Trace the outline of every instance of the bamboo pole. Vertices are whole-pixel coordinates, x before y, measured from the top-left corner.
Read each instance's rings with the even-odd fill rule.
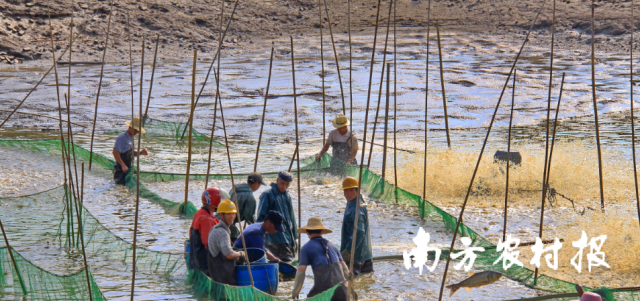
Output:
[[[204,82],[196,98],[195,103],[196,107],[201,96],[208,81],[209,76],[213,67],[216,62],[216,59],[220,57],[220,53],[222,46],[223,41],[229,28],[230,24],[233,19],[237,7],[239,3],[239,0],[237,0],[234,5],[231,15],[221,36],[219,40],[218,48],[215,54],[207,72]],[[183,139],[186,132],[186,125],[180,138]],[[222,16],[221,18],[221,24],[222,22]],[[224,1],[222,3],[224,6]]]
[[[267,85],[264,100],[263,110],[260,130],[259,137],[257,145],[256,153],[256,157],[254,163],[254,167],[253,171],[257,173],[257,167],[262,136],[263,132],[264,124],[266,113],[267,101],[269,93],[270,83],[271,79],[272,69],[274,53],[274,47],[272,47],[271,51],[269,69]],[[323,121],[323,129],[324,127],[324,119]],[[324,106],[324,100],[323,103]],[[324,140],[324,134],[323,137]],[[324,99],[324,94],[323,96]],[[323,116],[324,118],[324,113]],[[324,93],[324,89],[323,92]]]
[[[78,223],[79,227],[80,238],[82,249],[83,258],[85,273],[86,278],[87,282],[89,297],[90,301],[93,301],[91,282],[85,249],[83,229],[81,219],[81,215],[77,214]],[[81,163],[82,169],[82,188],[80,196],[80,204],[76,204],[77,209],[78,207],[78,212],[81,212],[82,207],[81,206],[84,190],[84,162]]]
[[[424,149],[423,168],[423,188],[421,208],[420,215],[422,220],[424,221],[425,217],[426,194],[427,170],[428,137],[428,100],[429,78],[429,59],[430,51],[429,53],[430,35],[430,22],[431,4],[431,0],[428,1],[427,24],[427,46],[425,68],[425,106],[424,135],[424,141],[425,145]]]
[[[603,180],[603,173],[602,160],[599,125],[598,111],[596,95],[595,76],[595,19],[595,0],[592,0],[591,13],[591,31],[592,35],[591,44],[592,51],[591,52],[591,67],[592,71],[591,75],[592,83],[592,94],[594,110],[594,118],[595,124],[596,136],[598,159],[599,185],[600,190],[601,206],[603,213],[605,209],[604,197]]]
[[[137,150],[138,155],[136,159],[136,204],[134,222],[133,240],[132,259],[132,276],[131,289],[130,300],[133,301],[134,299],[135,281],[137,256],[136,258],[137,244],[137,234],[138,224],[139,210],[140,188],[140,159],[141,143],[142,131],[140,131],[138,135]],[[142,109],[143,103],[142,99],[143,81],[144,56],[145,50],[145,41],[143,37],[142,42],[141,67],[140,82],[139,112],[140,120],[140,125],[142,125]],[[188,171],[186,177],[188,181]]]
[[[234,176],[230,154],[229,145],[226,130],[226,126],[224,117],[223,106],[221,98],[219,98],[220,112],[226,148],[231,181],[234,198],[234,202],[237,209],[238,208],[237,195],[235,188]],[[240,236],[245,254],[247,254],[246,241],[243,232],[243,227],[241,226],[240,232]],[[251,270],[251,264],[247,259],[247,266],[250,278],[251,286],[255,287],[253,276]],[[238,224],[241,225],[240,214],[236,214],[236,219]],[[214,69],[214,77],[216,77],[216,80],[219,81],[218,74]],[[253,298],[258,301],[256,293],[254,295],[252,290]]]
[[[154,53],[154,57],[152,67],[152,71],[150,81],[150,85],[148,93],[147,102],[145,107],[145,111],[143,116],[145,121],[146,121],[148,111],[150,102],[154,78],[156,66],[157,56],[158,51],[159,39],[160,35],[157,35],[156,43]]]
[[[371,162],[372,157],[376,131],[377,126],[381,100],[382,95],[382,91],[384,80],[384,74],[386,63],[386,58],[388,43],[390,29],[390,25],[392,2],[389,7],[389,10],[387,18],[387,27],[384,46],[381,76],[378,93],[378,101],[377,105],[375,118],[373,124],[373,128],[370,147],[369,151],[369,155],[367,163],[367,167],[369,167]],[[364,145],[365,140],[363,138],[363,153],[365,148],[365,143]]]
[[[640,223],[640,197],[638,180],[637,173],[637,162],[635,142],[636,141],[635,137],[634,110],[633,75],[634,75],[633,68],[633,51],[634,45],[633,34],[633,30],[631,30],[630,53],[630,106],[632,141],[633,164],[634,170],[634,175],[635,191],[636,199],[639,221]],[[634,25],[634,1],[632,0],[631,3],[631,29]]]
[[[294,113],[295,125],[296,139],[297,177],[298,208],[298,221],[301,221],[301,194],[300,171],[300,166],[299,143],[299,131],[298,126],[297,103],[296,91],[295,70],[295,63],[293,38],[290,35],[291,51],[292,76],[293,84]],[[298,245],[297,249],[298,253],[298,258],[300,258],[301,242],[301,235],[302,234],[298,233]]]
[[[46,118],[58,121],[64,122],[64,123],[68,122],[68,121],[53,117],[40,114],[30,113],[20,111],[16,111],[13,113],[17,114],[21,114]],[[71,124],[79,127],[86,128],[88,128],[87,127],[78,123],[72,122],[71,123]],[[4,110],[0,109],[0,112],[14,112],[10,110]]]
[[[371,57],[367,97],[363,135],[363,141],[360,164],[359,175],[358,179],[360,184],[362,181],[362,176],[364,165],[364,152],[366,140],[368,116],[369,112],[371,93],[373,74],[373,68],[375,60],[375,53],[377,41],[377,34],[379,23],[380,5],[382,0],[378,0],[376,8],[376,18],[372,51]],[[358,219],[359,217],[360,202],[356,201],[356,210],[354,222],[354,229],[352,241],[349,269],[353,271],[355,246],[356,240]],[[348,284],[349,293],[347,295],[347,300],[351,300],[351,295],[355,293],[354,283],[352,279]]]
[[[108,46],[111,19],[113,7],[112,6],[113,2],[111,0],[110,5],[110,9],[107,22],[107,30],[105,39],[103,52],[102,56],[100,73],[98,87],[95,104],[94,115],[90,145],[89,170],[91,170],[92,166],[93,149],[93,145],[95,133],[95,129],[97,120],[98,109],[99,99],[102,84],[106,54]],[[71,60],[70,62],[71,66]]]
[[[21,288],[23,295],[27,295],[28,293],[22,277],[17,265],[17,264],[13,255],[13,252],[8,240],[7,236],[2,223],[1,218],[0,221],[0,229],[2,232],[7,250],[9,254],[18,278]]]
[[[462,218],[465,211],[466,206],[481,161],[491,130],[506,88],[520,56],[531,32],[547,0],[544,0],[539,9],[530,27],[518,53],[509,72],[508,76],[503,87],[490,122],[481,150],[478,157],[474,171],[471,178],[459,216],[457,220],[456,227],[453,233],[453,238],[450,247],[444,271],[438,300],[442,300],[446,279],[451,258],[450,254],[453,250]]]
[[[321,0],[318,0],[319,16],[320,26],[320,50],[321,66],[322,88],[322,125],[323,123],[322,130],[322,143],[324,147],[326,140],[326,103],[325,80],[324,57],[324,53],[323,30],[322,7]],[[354,120],[350,119],[352,125],[353,121]]]
[[[218,73],[215,77],[216,89],[216,95],[214,99],[214,110],[213,119],[209,144],[209,149],[207,165],[207,172],[205,180],[205,190],[208,186],[211,164],[212,148],[215,129],[217,117],[217,106],[220,99],[220,88],[219,90],[221,76],[220,71],[220,59],[221,53],[219,50],[217,53],[217,57],[213,57],[215,62],[217,58],[217,71],[213,71]],[[221,48],[222,38],[223,17],[224,13],[224,0],[221,3],[220,27],[219,44],[219,48]],[[205,79],[205,85],[208,78],[208,73],[207,75],[207,79]],[[188,123],[189,124],[193,121],[190,119]],[[213,67],[213,62],[212,64],[210,67]],[[204,83],[202,88],[204,90]],[[185,127],[186,130],[186,124]]]
[[[69,175],[70,184],[70,188],[72,193],[68,200],[69,204],[69,218],[71,234],[71,244],[68,246],[76,245],[75,235],[75,231],[73,225],[73,211],[74,207],[73,202],[77,196],[76,189],[77,185],[74,185],[74,176],[72,171],[71,162],[71,158],[73,154],[74,164],[75,167],[75,151],[72,132],[72,128],[67,122],[67,141],[69,146],[67,149],[67,160]],[[67,97],[67,94],[64,95],[67,114],[67,120],[71,120],[70,115],[70,101]],[[75,173],[77,176],[77,168]]]
[[[57,64],[55,54],[55,48],[53,38],[53,33],[51,17],[50,6],[48,1],[49,28],[50,32],[50,40],[52,55],[52,69],[54,69],[55,80],[56,86],[56,92],[58,107],[58,115],[59,127],[61,142],[61,154],[63,170],[64,178],[64,183],[65,187],[68,185],[67,174],[65,159],[66,149],[64,137],[64,133],[62,125],[63,120],[62,117],[62,111],[60,98],[59,83],[57,68]]]
[[[288,170],[290,173],[293,166],[293,162],[294,163],[296,158],[298,154],[298,146],[296,146],[296,148],[294,150],[293,156],[292,156]]]
[[[548,189],[547,184],[548,156],[549,152],[549,136],[551,101],[552,88],[553,78],[553,67],[554,51],[555,29],[555,25],[556,1],[554,0],[553,3],[553,15],[552,19],[551,42],[551,50],[550,65],[549,82],[548,95],[547,108],[546,125],[545,148],[545,157],[543,175],[542,185],[541,206],[541,213],[540,217],[541,223],[539,227],[539,236],[542,240],[542,232],[543,226],[542,222],[544,219],[545,205],[547,189]],[[538,267],[536,267],[534,271],[534,284],[537,283]]]
[[[129,49],[129,66],[130,74],[131,106],[131,120],[133,120],[134,116],[134,91],[133,84],[134,86],[133,79],[133,67],[132,54],[131,35],[130,31],[131,33],[132,28],[130,23],[130,19],[128,11],[127,11],[126,15],[127,23],[127,37]]]
[[[386,72],[387,76],[386,81],[386,87],[385,118],[384,128],[383,143],[382,173],[381,175],[382,179],[385,179],[386,170],[386,166],[388,135],[388,121],[389,113],[390,91],[390,63],[387,63]],[[391,6],[394,4],[390,4]]]
[[[352,61],[352,50],[351,27],[351,0],[347,1],[348,6],[347,17],[347,21],[348,25],[347,30],[348,34],[349,54],[349,88],[350,110],[350,118],[349,116],[350,124],[350,130],[353,134],[353,92],[352,85],[353,87],[352,74],[352,68],[353,70]]]
[[[394,38],[393,42],[394,54],[393,66],[394,72],[393,102],[394,106],[394,112],[393,135],[393,157],[394,179],[394,196],[396,204],[398,203],[397,193],[398,189],[397,162],[397,98],[397,63],[396,30],[396,16],[397,2],[393,3],[394,10],[393,15],[394,15],[393,24]]]
[[[205,188],[205,191],[208,186],[210,172],[211,164],[212,148],[213,140],[215,129],[217,114],[217,107],[219,100],[219,89],[216,90],[216,95],[214,99],[214,114],[209,144],[209,148],[207,164],[207,173],[205,179],[205,185],[204,190]],[[217,87],[219,87],[219,84],[216,84]],[[218,81],[218,79],[216,76],[216,81]]]
[[[191,162],[192,152],[192,147],[193,123],[189,122],[188,148],[188,152],[185,183],[185,196],[182,211],[182,213],[186,213],[187,204],[188,200],[189,184],[189,178]],[[195,87],[196,71],[197,55],[197,51],[194,47],[193,67],[192,72],[192,85],[191,102],[190,115],[189,120],[193,120],[194,111],[195,107]]]
[[[561,101],[563,90],[564,81],[565,73],[563,72],[558,102],[556,109],[555,117],[554,122],[553,133],[550,151],[549,156],[549,163],[547,171],[547,177],[545,181],[546,185],[549,186],[549,182],[550,176],[552,157],[556,139],[558,119],[560,108]]]
[[[331,40],[332,44],[336,66],[338,79],[339,82],[342,101],[342,108],[343,114],[347,115],[346,114],[346,109],[344,91],[341,77],[341,73],[340,69],[339,60],[335,43],[334,36],[332,30],[332,26],[329,12],[326,0],[323,0],[326,14],[327,16],[327,21],[330,33]]]
[[[503,234],[502,241],[506,241],[506,233],[507,223],[508,215],[507,217],[508,207],[509,185],[510,168],[511,154],[511,142],[512,126],[514,109],[515,99],[516,78],[517,70],[514,70],[513,77],[512,97],[511,108],[510,112],[508,133],[507,146],[507,157],[506,168],[505,191],[504,209],[503,228]]]
[[[446,133],[447,143],[449,148],[451,147],[450,134],[448,120],[448,116],[446,98],[445,87],[443,73],[443,64],[442,51],[439,26],[439,22],[436,21],[436,27],[438,46],[439,57],[440,71],[440,78],[442,93],[443,102],[444,116]]]

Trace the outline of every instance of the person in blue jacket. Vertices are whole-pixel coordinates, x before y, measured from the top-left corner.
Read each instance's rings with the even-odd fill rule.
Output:
[[[342,183],[342,187],[347,204],[344,214],[343,222],[341,232],[341,248],[340,250],[345,261],[349,266],[349,262],[351,253],[353,233],[357,201],[362,202],[358,180],[352,177],[346,177]],[[370,231],[368,213],[367,208],[361,205],[359,210],[357,232],[354,255],[353,274],[356,275],[373,272],[372,252]]]
[[[273,210],[279,212],[283,218],[282,226],[284,231],[272,234],[265,234],[266,247],[272,253],[281,260],[287,262],[291,262],[294,258],[297,251],[296,237],[297,226],[291,198],[287,190],[293,179],[290,173],[286,171],[282,171],[278,175],[276,183],[271,183],[271,188],[263,192],[260,196],[260,202],[258,212],[257,222],[263,222],[269,211]]]
[[[283,220],[282,216],[278,211],[271,210],[268,213],[263,222],[254,223],[246,227],[243,232],[244,240],[247,248],[256,248],[265,250],[267,259],[274,262],[280,262],[281,260],[273,255],[265,246],[265,239],[264,237],[266,233],[272,234],[285,231],[282,225]],[[243,249],[242,239],[237,239],[232,248],[239,250]]]

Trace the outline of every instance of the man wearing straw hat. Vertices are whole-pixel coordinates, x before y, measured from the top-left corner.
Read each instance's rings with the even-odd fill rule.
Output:
[[[271,188],[263,192],[260,196],[260,202],[258,210],[258,215],[257,222],[263,222],[266,218],[267,214],[272,210],[279,212],[283,218],[282,224],[285,231],[272,234],[265,234],[265,239],[267,248],[270,252],[281,260],[287,262],[291,262],[295,256],[297,248],[296,240],[297,236],[296,234],[297,226],[291,198],[287,190],[293,179],[292,175],[288,171],[283,171],[278,174],[277,183],[271,183]]]
[[[346,116],[342,114],[338,114],[336,118],[332,122],[335,129],[330,131],[325,144],[319,154],[317,155],[316,160],[318,161],[322,158],[323,154],[327,152],[330,146],[332,149],[332,154],[334,159],[338,159],[344,163],[340,163],[332,160],[331,165],[332,170],[344,166],[345,163],[350,165],[357,165],[356,157],[358,150],[358,144],[356,136],[350,131],[348,129],[350,122]]]
[[[114,180],[116,184],[123,185],[125,184],[125,178],[130,168],[133,161],[133,158],[139,155],[135,149],[134,136],[140,132],[144,133],[146,132],[144,128],[142,128],[140,117],[134,117],[132,121],[124,123],[128,126],[128,129],[117,137],[112,153],[115,160],[114,169]],[[141,155],[148,155],[147,149],[142,149],[140,152]]]
[[[305,244],[301,249],[298,269],[296,274],[292,297],[297,300],[304,282],[307,267],[311,265],[314,277],[314,285],[306,297],[309,298],[319,294],[329,289],[345,280],[345,275],[352,277],[339,251],[335,245],[321,236],[324,234],[332,233],[333,231],[324,227],[320,218],[316,217],[311,217],[308,221],[307,225],[298,229],[298,233],[306,233],[310,241]],[[347,292],[346,288],[343,284],[334,291],[331,301],[347,300]]]
[[[344,214],[341,235],[341,249],[342,255],[348,263],[350,259],[357,202],[362,202],[362,197],[360,194],[360,188],[358,180],[352,177],[346,177],[342,183],[342,187],[347,204]],[[367,208],[361,205],[359,210],[357,230],[354,255],[353,273],[356,275],[373,272],[371,238]]]

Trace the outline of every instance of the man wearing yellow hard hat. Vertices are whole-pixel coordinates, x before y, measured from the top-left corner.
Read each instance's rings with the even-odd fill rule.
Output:
[[[293,299],[298,299],[301,290],[304,282],[306,270],[309,265],[312,267],[314,278],[314,285],[311,290],[307,295],[308,299],[329,289],[345,280],[345,276],[350,277],[351,275],[340,253],[335,245],[321,236],[324,234],[332,233],[333,231],[324,227],[320,218],[316,217],[311,217],[306,226],[297,229],[297,233],[303,234],[306,233],[310,240],[302,248],[300,253],[299,264],[296,275],[292,295]],[[335,290],[331,300],[337,301],[347,300],[347,290],[343,284]]]
[[[347,204],[344,214],[341,235],[341,252],[344,259],[348,264],[350,259],[355,217],[357,211],[356,202],[362,202],[363,200],[360,194],[360,187],[357,179],[352,177],[346,177],[342,183],[342,187]],[[367,209],[361,204],[358,217],[357,233],[355,245],[353,271],[354,275],[373,272],[372,252],[370,231],[368,213]]]
[[[233,224],[235,220],[237,211],[236,205],[229,200],[224,200],[218,205],[217,214],[219,218],[219,222],[210,230],[208,238],[208,268],[211,279],[221,284],[236,285],[237,283],[236,276],[235,261],[239,259],[242,260],[246,257],[243,252],[235,252],[232,248],[230,238],[230,231],[229,226]]]
[[[338,114],[336,118],[332,122],[334,129],[329,133],[325,144],[316,158],[318,161],[322,158],[323,154],[327,152],[330,146],[332,149],[332,157],[350,165],[357,165],[356,157],[358,150],[358,144],[357,139],[353,133],[348,128],[350,122],[344,114]],[[330,166],[334,169],[338,167],[337,162],[332,161]]]
[[[140,132],[145,133],[146,131],[142,126],[140,117],[135,117],[132,121],[124,123],[128,126],[128,129],[117,137],[112,153],[115,160],[114,169],[114,180],[116,184],[123,185],[125,184],[125,178],[130,168],[133,161],[133,158],[139,155],[135,149],[134,136]],[[147,149],[142,149],[140,152],[141,155],[148,155]]]

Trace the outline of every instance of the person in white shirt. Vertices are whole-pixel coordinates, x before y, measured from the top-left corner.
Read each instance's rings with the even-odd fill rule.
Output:
[[[357,165],[356,156],[358,152],[358,141],[356,137],[348,128],[350,123],[346,116],[342,114],[338,114],[336,118],[332,122],[335,129],[330,131],[325,144],[320,152],[316,157],[316,160],[321,160],[322,156],[328,151],[329,147],[332,147],[332,154],[334,159],[338,159],[344,163],[340,164],[336,164],[335,160],[332,160],[331,167],[335,169],[340,165],[344,166],[344,164],[353,165]]]

